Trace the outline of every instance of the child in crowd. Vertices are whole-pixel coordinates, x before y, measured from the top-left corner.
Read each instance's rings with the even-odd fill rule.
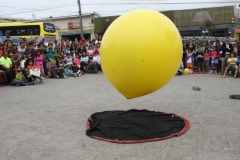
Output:
[[[211,59],[212,57],[211,64],[211,69],[209,73],[210,74],[212,74],[213,68],[215,70],[215,74],[217,74],[217,69],[219,61],[220,53],[218,52],[216,47],[214,45],[213,50],[210,55]]]
[[[81,60],[80,62],[79,56],[76,56],[74,59],[74,64],[75,62],[77,66],[80,67]]]
[[[52,46],[50,45],[47,51],[46,57],[47,55],[47,57],[52,59],[55,60],[54,53],[53,49],[52,51]]]
[[[33,60],[29,58],[29,60],[28,58],[26,62],[25,63],[25,68],[32,69],[40,69],[36,66],[34,66]]]
[[[64,53],[64,54],[66,58],[67,54],[71,54],[69,46],[66,46],[66,50],[65,48]]]
[[[201,49],[201,46],[198,46],[198,51],[196,53],[197,62],[198,68],[198,74],[202,73],[201,72],[201,67],[203,70],[204,75],[206,73],[204,69],[204,55]]]
[[[81,74],[80,68],[78,66],[74,61],[73,65],[72,70],[75,77],[82,75]]]
[[[40,79],[44,79],[41,74],[41,72],[39,68],[40,67],[35,66],[32,59],[30,58],[26,60],[25,64],[25,68],[29,69],[28,70],[27,73],[27,77],[29,81],[31,81],[30,76],[30,70],[34,71],[35,73],[34,72],[34,77],[37,77],[35,76],[40,77],[42,78]]]
[[[204,63],[205,69],[207,72],[208,74],[210,70],[209,69],[209,63],[210,59],[209,50],[206,48],[204,52]]]
[[[22,70],[18,69],[17,68],[15,79],[11,82],[10,83],[11,86],[28,86],[28,83],[25,82],[25,78],[22,72]]]
[[[58,78],[56,79],[63,78],[68,78],[66,77],[65,77],[61,71],[57,68],[56,62],[54,59],[51,63],[51,66],[50,71],[51,77],[49,78]]]
[[[25,68],[25,61],[28,59],[27,54],[28,53],[24,52],[21,59],[22,59],[20,62],[22,70],[23,69]]]
[[[65,58],[64,56],[64,52],[62,51],[60,51],[59,60],[59,61],[63,62]]]
[[[73,60],[70,54],[68,52],[65,59],[66,65],[68,65],[70,69],[72,68],[73,64]]]
[[[80,70],[84,72],[86,72],[88,64],[89,58],[84,50],[82,57],[81,58],[81,65]]]
[[[230,70],[234,71],[235,69],[235,73],[234,78],[236,78],[237,72],[237,67],[238,69],[237,64],[237,59],[235,53],[231,53],[231,57],[229,58],[228,59],[228,64],[229,64],[226,68],[223,76],[221,77],[223,78],[227,77],[226,76],[227,71]]]
[[[65,76],[70,77],[74,77],[74,74],[71,73],[71,70],[70,70],[68,65],[67,64],[64,68],[64,72]]]
[[[95,51],[92,46],[89,46],[88,51],[87,49],[87,54],[89,58],[89,59],[93,59],[93,58]]]
[[[36,53],[35,57],[34,58],[34,63],[36,67],[40,69],[42,75],[44,75],[43,60],[42,53],[41,55],[41,50],[37,50]]]
[[[194,64],[193,66],[194,60],[194,54],[191,50],[190,48],[188,51],[187,49],[187,54],[186,58],[187,60],[186,61],[187,65],[186,63],[187,68],[192,69],[192,73],[195,74],[194,71]]]
[[[98,73],[98,69],[100,65],[100,55],[99,57],[97,50],[94,54],[92,62],[90,64],[89,69],[90,73],[93,73],[93,71],[96,75]]]

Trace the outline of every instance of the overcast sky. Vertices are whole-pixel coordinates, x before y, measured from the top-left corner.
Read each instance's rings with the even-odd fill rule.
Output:
[[[121,15],[132,10],[139,9],[151,9],[159,11],[176,10],[180,10],[197,8],[218,7],[223,6],[238,5],[240,4],[240,0],[147,0],[149,1],[143,0],[85,0],[81,0],[81,6],[83,14],[88,13],[93,13],[93,11],[97,12],[102,16]],[[30,0],[0,0],[0,12],[1,12],[0,16],[14,17],[21,18],[29,19],[33,19],[33,14],[35,15],[36,19],[47,18],[51,16],[54,17],[66,16],[77,15],[78,13],[78,9],[77,0],[40,0],[36,1]]]

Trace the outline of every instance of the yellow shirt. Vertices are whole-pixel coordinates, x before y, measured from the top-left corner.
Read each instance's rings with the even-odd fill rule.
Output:
[[[4,58],[3,55],[0,59],[0,65],[2,65],[7,68],[9,69],[12,64],[12,63],[11,59],[7,57],[8,58]]]
[[[231,64],[236,64],[237,60],[237,58],[228,58],[228,63]]]

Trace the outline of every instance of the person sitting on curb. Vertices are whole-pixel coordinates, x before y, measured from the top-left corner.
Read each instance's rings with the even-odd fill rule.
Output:
[[[229,64],[226,68],[223,76],[221,77],[224,78],[225,78],[228,70],[232,70],[233,72],[235,69],[235,73],[234,78],[236,78],[237,72],[237,58],[235,57],[235,53],[231,53],[231,57],[229,59],[228,57],[228,62]]]

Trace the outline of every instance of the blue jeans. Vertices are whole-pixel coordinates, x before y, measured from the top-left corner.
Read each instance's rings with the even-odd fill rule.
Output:
[[[93,72],[93,69],[96,74],[98,71],[99,64],[97,63],[91,63],[89,67],[90,72]]]
[[[18,84],[21,86],[25,86],[29,85],[25,82],[18,80],[14,80],[9,84],[12,86],[14,86]]]

